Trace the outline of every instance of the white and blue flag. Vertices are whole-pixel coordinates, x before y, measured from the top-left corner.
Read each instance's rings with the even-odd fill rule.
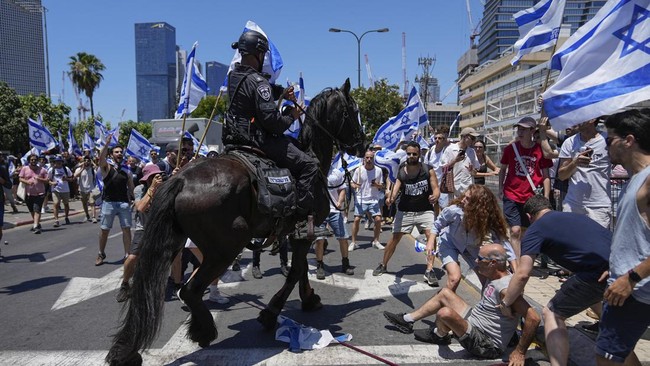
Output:
[[[267,38],[269,46],[269,49],[266,54],[264,59],[264,63],[261,71],[270,75],[269,83],[275,83],[281,72],[283,65],[283,61],[279,51],[271,40],[261,28],[255,22],[248,20],[242,33],[250,30],[259,32]],[[229,67],[227,75],[234,69],[236,63],[241,62],[241,56],[237,49],[235,52]],[[226,77],[221,88],[222,92],[227,90],[227,83],[228,77]]]
[[[40,150],[35,147],[32,147],[29,151],[22,156],[20,160],[21,160],[23,166],[29,165],[28,164],[28,158],[31,154],[32,155],[40,156],[41,152]]]
[[[135,129],[131,129],[129,140],[126,149],[126,153],[128,156],[132,156],[146,163],[150,162],[150,152],[153,148],[152,144],[141,134]]]
[[[194,152],[196,152],[199,147],[199,140],[192,135],[192,134],[187,131],[185,131],[183,137],[192,139]],[[209,149],[206,145],[202,144],[198,154],[201,156],[205,156],[209,153]]]
[[[13,161],[14,160],[10,160],[8,166],[8,172],[11,177],[14,173],[16,169],[15,165]]]
[[[298,86],[298,90],[294,91],[298,103],[306,108],[309,106],[311,98],[306,97],[305,94],[304,82],[303,78],[302,73],[300,73]],[[301,115],[299,120],[295,120],[283,134],[298,140],[302,124],[304,121],[305,116]],[[282,104],[291,105],[294,103],[287,101]]]
[[[198,42],[195,42],[190,53],[188,55],[186,63],[185,75],[183,80],[178,108],[175,113],[175,119],[182,119],[184,115],[187,116],[197,107],[201,99],[202,99],[208,94],[208,86],[205,79],[201,74],[195,62],[195,53]]]
[[[95,139],[96,139],[95,143],[98,148],[103,148],[105,144],[106,137],[110,134],[114,135],[113,136],[108,146],[110,148],[115,146],[118,144],[119,134],[119,126],[114,129],[109,131],[100,121],[96,120],[94,121],[95,127]]]
[[[348,171],[352,171],[361,165],[362,159],[358,157],[344,153],[343,154],[343,158],[346,162]],[[335,156],[333,160],[329,171],[338,170],[343,173],[345,170],[342,165],[341,152],[338,152]]]
[[[385,148],[392,150],[396,148],[401,140],[405,138],[408,139],[420,128],[428,125],[428,119],[426,111],[414,86],[410,94],[405,107],[397,116],[391,118],[380,127],[373,138],[373,142],[380,145]]]
[[[391,150],[385,148],[375,153],[375,165],[381,168],[387,169],[389,178],[392,182],[396,182],[399,166],[400,164],[406,160],[406,151],[401,149],[395,152]]]
[[[69,128],[67,138],[69,146],[68,149],[68,153],[73,156],[76,155],[81,156],[82,152],[74,137],[73,131],[72,124],[69,124]]]
[[[56,148],[58,144],[55,138],[43,123],[40,113],[37,121],[28,118],[28,125],[29,137],[30,145],[40,151],[45,151],[50,150]]]
[[[585,121],[604,115],[611,114],[623,108],[645,100],[650,100],[650,0],[609,0],[592,19],[574,33],[551,58],[551,68],[561,70],[556,82],[543,94],[544,108],[555,130],[560,131]]]
[[[60,130],[57,130],[58,138],[58,142],[57,140],[59,151],[61,154],[65,149],[65,147],[63,142],[62,135]]]
[[[422,135],[421,134],[417,136],[416,141],[419,145],[420,145],[421,149],[429,149],[430,147],[430,145]]]
[[[91,151],[91,155],[94,155],[95,143],[94,141],[88,133],[87,131],[84,131],[84,135],[82,144],[84,150],[89,150]]]
[[[533,7],[518,12],[514,14],[514,18],[519,28],[520,38],[514,45],[515,57],[511,60],[511,64],[515,65],[524,55],[540,51],[554,45],[557,41],[560,31],[566,0],[542,0]]]

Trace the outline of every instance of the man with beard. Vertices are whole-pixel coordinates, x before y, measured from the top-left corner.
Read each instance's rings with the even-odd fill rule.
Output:
[[[398,205],[398,210],[394,221],[393,234],[386,245],[382,262],[373,272],[373,276],[378,276],[387,272],[387,264],[404,234],[410,233],[416,226],[419,232],[424,232],[428,240],[434,220],[433,204],[439,199],[440,193],[435,172],[429,166],[419,162],[420,154],[420,147],[418,143],[411,141],[406,148],[407,161],[399,167],[397,179],[389,196],[386,201],[387,206],[393,203],[400,192],[401,196]],[[425,280],[432,286],[438,286],[438,282],[432,270],[433,256],[429,256]]]
[[[99,239],[99,252],[95,264],[97,266],[102,265],[106,256],[104,251],[106,246],[109,232],[112,227],[115,216],[118,216],[123,235],[122,238],[124,247],[125,257],[128,253],[131,243],[131,233],[130,229],[132,222],[130,203],[134,190],[134,186],[131,171],[126,167],[122,166],[123,158],[123,147],[119,145],[114,146],[111,151],[111,159],[110,163],[107,158],[108,152],[108,146],[114,135],[109,134],[105,144],[100,153],[99,160],[100,173],[103,178],[104,187],[102,195],[102,204],[101,211],[102,215],[100,236]]]

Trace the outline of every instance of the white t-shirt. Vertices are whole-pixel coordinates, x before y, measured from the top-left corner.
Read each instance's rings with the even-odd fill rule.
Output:
[[[339,194],[340,190],[344,190],[346,188],[343,184],[345,176],[343,172],[342,172],[337,169],[333,169],[327,177],[328,191],[330,198],[330,213],[335,213],[341,211],[333,204],[338,202],[339,198]]]
[[[434,171],[439,183],[441,179],[443,172],[443,164],[440,162],[448,146],[443,147],[441,151],[437,153],[435,151],[435,145],[430,149],[425,156],[424,163],[430,166]]]
[[[591,208],[602,208],[611,206],[611,200],[609,195],[610,189],[610,182],[611,164],[606,147],[606,142],[604,137],[600,134],[586,142],[582,141],[579,133],[566,139],[562,145],[559,155],[560,159],[572,159],[587,147],[593,149],[592,160],[588,167],[578,167],[572,176],[570,177],[568,191],[563,201],[570,204],[587,206]]]
[[[472,167],[476,170],[480,168],[480,164],[478,160],[474,149],[470,147],[465,149],[465,157],[462,161],[455,163],[453,167],[454,177],[455,195],[458,196],[467,190],[467,189],[473,182],[473,178],[468,167]],[[456,159],[458,154],[461,149],[458,142],[448,145],[441,159],[441,165],[446,165],[450,162]]]
[[[70,192],[68,181],[64,181],[63,178],[68,177],[72,177],[72,173],[69,168],[64,166],[60,168],[51,168],[48,173],[50,181],[56,182],[56,186],[52,186],[52,191],[62,193]]]
[[[78,182],[79,186],[81,192],[86,193],[91,192],[93,188],[95,188],[96,183],[95,182],[95,176],[94,171],[92,166],[88,167],[83,166],[76,169],[75,175],[79,174]]]
[[[360,186],[356,195],[356,201],[359,203],[365,203],[372,204],[377,203],[383,194],[378,188],[371,186],[371,183],[374,179],[376,184],[383,184],[383,175],[381,169],[375,166],[372,170],[367,170],[363,165],[356,169],[353,175],[352,180]]]

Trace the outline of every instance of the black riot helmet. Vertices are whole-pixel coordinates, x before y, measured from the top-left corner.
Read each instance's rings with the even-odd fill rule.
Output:
[[[238,41],[232,44],[232,49],[238,49],[239,53],[243,55],[252,54],[264,54],[269,50],[268,41],[264,35],[256,31],[248,30],[241,35]]]

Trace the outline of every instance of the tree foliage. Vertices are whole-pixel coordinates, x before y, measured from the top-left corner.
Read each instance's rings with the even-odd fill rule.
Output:
[[[152,127],[151,123],[143,122],[137,122],[130,120],[120,123],[120,136],[118,141],[122,146],[126,147],[131,133],[131,130],[134,129],[143,135],[145,138],[150,139],[152,135]]]
[[[93,99],[94,91],[98,88],[100,83],[103,78],[101,71],[105,70],[105,65],[94,55],[83,52],[78,52],[75,56],[71,56],[69,61],[70,70],[68,73],[74,85],[79,92],[83,92],[88,98],[90,102],[90,106],[91,116],[94,116],[94,110]]]
[[[26,117],[21,108],[21,103],[19,97],[14,89],[10,88],[5,82],[0,82],[0,150],[7,150],[13,153],[24,152],[29,151],[28,136],[28,130]]]
[[[209,95],[202,99],[197,107],[191,114],[191,118],[204,118],[209,119],[211,115],[217,96],[213,96]],[[227,97],[224,93],[218,103],[214,118],[225,113],[227,106]]]
[[[382,124],[386,122],[389,118],[398,114],[404,107],[404,102],[400,94],[398,85],[389,85],[387,79],[383,79],[375,83],[373,87],[367,89],[363,87],[352,90],[351,94],[357,103],[360,111],[362,123],[365,125],[367,137],[371,139]]]

